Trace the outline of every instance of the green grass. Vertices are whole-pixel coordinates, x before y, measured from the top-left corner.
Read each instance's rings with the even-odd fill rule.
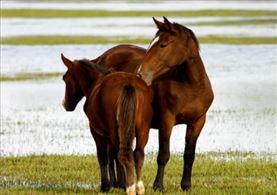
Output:
[[[113,36],[109,37],[99,36],[18,36],[20,37],[15,37],[1,38],[1,44],[12,45],[48,45],[71,44],[123,44],[121,43],[130,44],[147,44],[151,41],[151,37],[125,37]],[[214,35],[214,36],[208,35],[210,36],[205,36],[199,37],[200,43],[207,43],[211,44],[213,43],[230,44],[277,44],[277,40],[276,37],[245,37],[223,36],[218,36]]]
[[[255,44],[277,44],[277,40],[276,37],[244,37],[226,36],[209,35],[207,36],[199,37],[199,39],[200,43],[219,44],[248,44],[246,45]]]
[[[48,45],[69,44],[108,44],[127,43],[134,43],[134,44],[150,42],[150,38],[146,38],[134,37],[136,38],[126,37],[114,36],[110,37],[100,36],[21,36],[17,37],[1,38],[1,44],[18,45],[37,45],[44,44]]]
[[[191,23],[187,23],[186,25],[201,26],[239,26],[252,25],[256,25],[275,24],[276,26],[277,22],[277,19],[250,19],[252,20],[246,19],[243,19],[239,20],[231,20],[213,21],[195,22]]]
[[[65,194],[99,194],[99,170],[97,160],[95,156],[74,156],[52,155],[45,155],[41,156],[13,157],[0,157],[0,194],[54,194],[58,193]],[[192,183],[192,190],[189,194],[211,194],[215,195],[230,194],[276,194],[277,184],[277,163],[270,155],[266,155],[259,157],[253,154],[243,153],[208,153],[197,155],[193,170]],[[167,166],[164,180],[165,188],[165,194],[183,194],[180,187],[180,183],[183,163],[180,155],[172,155]],[[162,194],[160,193],[155,193],[151,188],[156,172],[156,156],[152,154],[147,154],[144,169],[144,173],[146,188],[146,194]],[[109,194],[124,194],[122,190],[112,189]]]
[[[46,79],[60,76],[63,74],[61,73],[56,72],[53,72],[49,73],[21,73],[13,75],[1,75],[0,77],[0,81],[18,81],[29,80],[33,80]]]
[[[96,10],[56,10],[34,9],[1,9],[1,17],[17,17],[40,18],[68,18],[76,17],[80,18],[81,17],[138,17],[145,16],[143,17],[161,16],[165,16],[170,17],[177,16],[181,17],[185,16],[188,17],[211,16],[221,16],[219,17],[234,16],[250,17],[259,16],[277,16],[277,12],[273,10],[241,10],[237,9],[223,10],[219,9],[211,10],[192,10],[194,11],[189,10],[167,11],[118,11]]]

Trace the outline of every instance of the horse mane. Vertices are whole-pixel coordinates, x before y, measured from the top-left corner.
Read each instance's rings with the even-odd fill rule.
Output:
[[[192,30],[182,25],[177,23],[173,23],[174,26],[183,31],[187,33],[188,33],[195,43],[198,50],[199,50],[199,42],[197,38]]]
[[[79,60],[79,62],[87,67],[92,68],[101,73],[102,74],[106,75],[107,74],[111,72],[108,68],[101,66],[97,64],[91,62],[90,60],[86,59],[81,59],[83,60]]]
[[[184,33],[188,33],[191,38],[192,38],[195,43],[198,50],[200,49],[199,44],[199,42],[196,36],[192,30],[178,23],[173,23],[174,26],[180,30],[186,32]],[[166,29],[159,29],[157,33],[156,34],[158,34],[160,32],[165,31],[169,31]]]

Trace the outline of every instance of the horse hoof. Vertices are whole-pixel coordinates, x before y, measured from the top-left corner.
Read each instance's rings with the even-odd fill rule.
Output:
[[[181,183],[181,187],[183,191],[190,191],[191,187],[191,185],[187,183],[183,183],[185,184]]]
[[[163,192],[163,185],[157,184],[154,183],[153,188],[153,190],[159,192]]]
[[[111,186],[109,184],[105,183],[101,184],[101,192],[108,192],[109,191]]]
[[[126,188],[124,183],[117,183],[117,188],[126,190]]]
[[[136,195],[136,185],[134,184],[132,185],[128,187],[127,187],[126,191],[126,195]]]
[[[118,184],[116,183],[118,182],[113,182],[112,185],[113,188],[119,188]]]
[[[142,181],[138,181],[137,185],[136,186],[136,191],[138,195],[143,195],[145,193],[145,189],[144,185]]]

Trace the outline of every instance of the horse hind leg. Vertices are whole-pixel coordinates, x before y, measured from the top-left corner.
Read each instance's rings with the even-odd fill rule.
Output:
[[[117,146],[119,145],[118,141],[114,140],[111,140],[111,144],[110,142],[109,147],[109,168],[110,182],[113,187],[117,188],[121,188],[125,190],[125,181],[124,170],[122,164],[119,162],[118,157],[118,153],[119,149]],[[116,167],[116,171],[115,169]]]
[[[183,174],[181,182],[181,188],[184,190],[190,190],[191,186],[191,178],[192,168],[195,157],[195,153],[196,143],[202,129],[205,123],[205,115],[201,117],[198,120],[192,124],[187,126],[186,138],[186,142],[184,154],[183,158],[184,160]]]
[[[119,152],[119,161],[122,165],[123,166],[126,180],[126,194],[129,195],[135,195],[136,193],[134,178],[134,168],[133,151],[131,150],[122,152],[126,154],[123,154],[121,152],[120,150]]]
[[[117,179],[117,183],[118,187],[123,189],[126,190],[125,187],[126,187],[125,185],[126,181],[124,173],[124,169],[122,165],[116,157],[116,163]]]
[[[134,155],[135,163],[137,178],[136,191],[138,195],[143,195],[145,193],[145,189],[143,181],[142,170],[143,163],[145,154],[144,155],[144,150],[138,147],[135,150]]]
[[[91,130],[92,134],[96,143],[97,151],[98,162],[100,167],[101,179],[101,186],[100,188],[102,192],[107,192],[109,191],[111,186],[110,183],[108,176],[108,143],[106,139],[96,133],[95,132],[92,128]]]
[[[144,153],[144,149],[140,148],[141,147],[136,147],[135,151],[134,152],[135,165],[137,178],[136,191],[138,195],[143,195],[145,192],[145,188],[143,183],[142,168],[145,154]]]
[[[117,153],[116,149],[109,144],[108,148],[109,158],[109,170],[110,182],[112,186],[113,187],[117,188],[118,186],[118,182],[115,175],[115,168],[114,166],[117,154]]]
[[[136,172],[137,178],[136,191],[138,195],[143,195],[145,192],[145,188],[143,182],[142,166],[143,166],[145,154],[144,151],[144,149],[146,145],[148,140],[149,134],[150,125],[146,124],[143,124],[141,128],[139,127],[137,128],[136,139],[136,147],[134,152],[134,156]],[[147,117],[146,115],[145,117]]]

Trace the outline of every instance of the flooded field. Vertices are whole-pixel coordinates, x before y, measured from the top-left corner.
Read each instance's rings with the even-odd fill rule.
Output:
[[[268,152],[276,155],[276,129],[277,123],[276,119],[277,97],[276,75],[277,61],[275,55],[277,49],[276,45],[246,46],[214,45],[203,44],[201,48],[201,53],[212,83],[215,94],[215,100],[209,112],[207,122],[198,141],[197,150],[202,152],[207,151],[228,151],[233,150],[258,152]],[[1,82],[1,155],[16,155],[39,154],[45,153],[50,154],[86,154],[95,153],[95,145],[89,131],[87,118],[82,110],[83,102],[79,104],[76,111],[71,113],[66,112],[61,105],[64,91],[64,84],[61,78],[34,81],[8,82]],[[60,59],[60,52],[71,58],[95,57],[113,45],[92,45],[89,46],[3,46],[2,55],[2,73],[12,74],[26,72],[64,72],[65,68]],[[171,151],[176,152],[182,152],[184,147],[185,125],[178,125],[174,129],[171,141]],[[147,152],[158,151],[158,134],[156,130],[151,130],[150,138],[147,148]]]
[[[108,36],[135,36],[152,37],[156,32],[155,25],[151,19],[143,17],[144,18],[133,18],[86,18],[78,19],[74,18],[64,19],[35,19],[13,18],[5,18],[1,21],[3,25],[1,28],[3,37],[40,35],[68,35],[75,36],[79,35]],[[276,37],[276,25],[272,24],[250,25],[246,25],[239,28],[236,26],[197,26],[192,23],[200,22],[207,22],[222,21],[223,18],[218,17],[198,18],[189,19],[173,17],[169,19],[187,26],[193,30],[197,36],[214,35],[244,36],[248,37],[261,36],[272,36]],[[224,21],[235,20],[233,21],[247,20],[240,17],[226,17]],[[262,17],[261,20],[265,20],[269,17]],[[32,31],[26,30],[28,29],[32,29]],[[256,18],[250,18],[253,20]]]
[[[88,127],[88,121],[82,109],[84,101],[80,102],[76,110],[71,113],[64,110],[61,104],[63,98],[65,87],[61,77],[54,77],[43,79],[21,81],[16,79],[17,74],[56,73],[62,74],[65,70],[60,58],[61,53],[72,59],[95,58],[115,44],[68,45],[39,45],[35,42],[33,46],[20,45],[20,35],[30,37],[37,35],[54,36],[60,35],[71,36],[85,35],[107,37],[125,36],[149,38],[149,42],[157,31],[150,17],[118,16],[83,18],[71,16],[67,18],[58,17],[50,18],[37,14],[35,18],[13,17],[17,14],[16,10],[11,17],[1,17],[1,38],[14,38],[19,37],[15,45],[1,45],[1,76],[15,76],[15,81],[9,81],[1,80],[1,115],[0,152],[1,156],[18,156],[34,154],[95,154],[96,148]],[[201,55],[214,89],[215,99],[208,113],[207,122],[200,136],[197,146],[197,152],[216,151],[236,151],[260,153],[269,153],[277,159],[277,57],[277,44],[262,44],[254,45],[200,44]],[[81,3],[44,2],[1,1],[1,6],[5,9],[39,9],[87,10],[119,10],[123,11],[138,10],[162,11],[169,10],[195,10],[214,9],[227,10],[235,9],[253,11],[253,16],[244,17],[240,14],[227,16],[214,16],[183,17],[179,16],[169,17],[170,20],[187,26],[193,30],[197,37],[216,35],[227,37],[269,37],[273,39],[277,36],[276,32],[277,26],[276,22],[277,16],[273,14],[254,13],[261,10],[276,10],[276,1],[250,1],[229,1],[224,3],[217,1],[187,1],[181,3],[177,1],[162,1],[158,3],[140,3],[120,2],[90,3],[82,1]],[[174,127],[171,141],[171,151],[176,153],[183,152],[186,125],[179,125]],[[158,130],[151,129],[150,138],[146,148],[147,152],[156,152],[158,148]],[[143,47],[148,48],[145,43]]]

